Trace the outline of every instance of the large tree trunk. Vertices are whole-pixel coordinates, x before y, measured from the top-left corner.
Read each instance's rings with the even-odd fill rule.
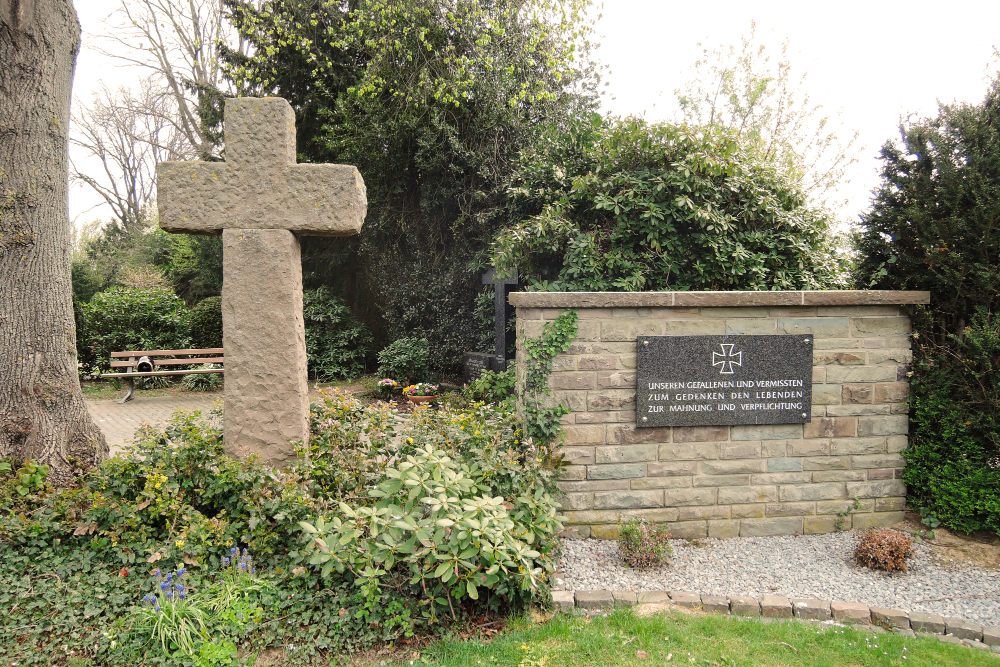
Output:
[[[70,274],[71,234],[67,204],[67,139],[71,82],[81,31],[71,0],[0,0],[0,455],[50,465],[49,481],[61,486],[70,482],[76,474],[107,456],[107,443],[88,413],[82,397],[78,376]]]

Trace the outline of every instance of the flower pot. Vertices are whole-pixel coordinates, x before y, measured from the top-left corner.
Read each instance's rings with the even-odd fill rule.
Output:
[[[408,400],[416,404],[428,403],[438,397],[435,395],[418,396],[412,395],[407,395]]]

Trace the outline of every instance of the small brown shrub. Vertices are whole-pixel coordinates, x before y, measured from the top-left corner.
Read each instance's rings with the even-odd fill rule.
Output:
[[[906,559],[913,555],[912,538],[894,529],[876,529],[872,528],[865,531],[859,539],[854,552],[854,558],[859,565],[888,572],[907,571]]]
[[[667,541],[671,536],[665,526],[657,526],[640,518],[629,520],[621,526],[619,537],[619,554],[625,563],[631,567],[639,569],[645,569],[659,566],[668,561],[673,550]]]

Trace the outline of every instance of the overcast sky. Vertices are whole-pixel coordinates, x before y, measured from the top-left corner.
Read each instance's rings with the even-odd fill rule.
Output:
[[[878,149],[887,139],[895,137],[900,119],[912,114],[926,116],[935,114],[938,102],[981,102],[991,73],[999,69],[993,48],[1000,45],[1000,3],[995,0],[959,0],[931,2],[924,0],[843,0],[839,2],[720,0],[674,2],[670,0],[606,0],[596,27],[601,45],[595,58],[606,66],[604,108],[616,114],[643,116],[650,120],[667,120],[675,116],[674,91],[690,78],[691,67],[702,51],[698,44],[718,48],[737,43],[755,20],[758,37],[775,57],[787,39],[793,70],[807,74],[808,96],[828,114],[838,116],[846,128],[859,131],[858,162],[839,192],[849,202],[841,216],[852,220],[868,207],[870,194],[878,179]],[[74,100],[89,101],[102,79],[111,87],[133,84],[139,74],[117,66],[94,49],[110,29],[108,17],[120,0],[75,0],[84,35],[74,83]],[[108,213],[95,205],[99,200],[80,185],[70,189],[70,217],[79,224]]]

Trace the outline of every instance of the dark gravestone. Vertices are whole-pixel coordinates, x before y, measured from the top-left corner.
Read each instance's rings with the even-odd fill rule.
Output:
[[[463,370],[463,383],[468,384],[478,379],[485,370],[495,370],[496,366],[496,359],[495,355],[485,353],[469,352],[464,353]]]
[[[637,427],[805,423],[810,420],[812,379],[813,339],[811,335],[719,335],[699,336],[639,337],[637,341]]]
[[[498,274],[492,266],[482,277],[483,284],[492,284],[495,288],[495,344],[496,366],[493,370],[501,371],[506,370],[508,364],[507,351],[514,343],[514,333],[508,331],[508,322],[514,315],[514,308],[508,304],[508,293],[518,286],[518,276],[516,268],[510,272]]]

